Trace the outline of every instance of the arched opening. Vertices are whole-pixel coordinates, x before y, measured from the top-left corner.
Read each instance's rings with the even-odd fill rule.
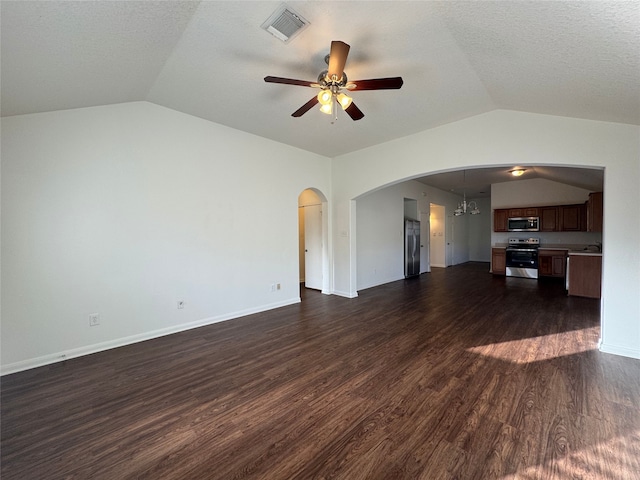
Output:
[[[299,227],[298,231],[299,243],[299,276],[300,288],[318,290],[324,293],[329,293],[329,274],[328,231],[328,203],[324,193],[314,188],[307,188],[298,196],[298,211]]]
[[[425,234],[421,234],[426,266],[443,267],[469,262],[481,262],[490,265],[492,245],[506,243],[509,237],[523,234],[493,231],[493,209],[545,205],[584,204],[590,192],[603,191],[604,172],[603,168],[564,166],[527,166],[527,176],[518,179],[509,174],[509,166],[471,166],[415,175],[371,190],[353,199],[357,211],[355,253],[354,271],[358,290],[403,278],[400,268],[401,232],[396,220],[401,214],[402,199],[417,198],[421,223],[428,227]],[[582,245],[602,243],[602,231],[587,231],[582,229],[574,231],[543,231],[526,235],[539,237],[542,245]],[[465,198],[479,208],[480,214],[456,216],[452,214]]]

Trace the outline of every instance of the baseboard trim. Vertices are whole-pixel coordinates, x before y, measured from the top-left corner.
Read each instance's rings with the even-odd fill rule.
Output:
[[[221,322],[243,317],[249,315],[279,308],[301,302],[300,296],[290,299],[253,308],[238,311],[214,317],[207,318],[188,323],[135,335],[54,353],[1,366],[0,371],[1,376],[52,364],[83,356],[92,354],[165,336]]]
[[[640,359],[640,351],[635,349],[630,349],[630,348],[600,343],[599,347],[599,351],[606,353],[637,359]]]
[[[347,298],[354,298],[358,297],[358,293],[356,292],[352,294],[353,293],[338,291],[340,290],[333,290],[332,294],[339,296]]]

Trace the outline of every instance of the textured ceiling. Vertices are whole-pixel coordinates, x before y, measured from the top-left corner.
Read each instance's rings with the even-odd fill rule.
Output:
[[[330,157],[353,151],[497,108],[635,124],[640,124],[640,1],[480,1],[376,1],[366,2],[296,1],[286,2],[312,23],[308,28],[286,45],[259,27],[282,2],[278,1],[42,1],[1,1],[1,104],[3,116],[144,100]],[[366,117],[356,123],[341,112],[335,125],[315,108],[297,120],[289,115],[316,94],[311,88],[263,83],[266,74],[314,81],[322,68],[332,40],[342,40],[352,45],[345,70],[351,80],[401,75],[406,83],[401,90],[353,92],[353,98]]]

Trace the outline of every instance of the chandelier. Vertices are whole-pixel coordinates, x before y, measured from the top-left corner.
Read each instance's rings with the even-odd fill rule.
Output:
[[[463,215],[467,213],[474,215],[480,214],[480,211],[475,201],[466,202],[466,194],[465,192],[463,199],[464,198],[463,202],[458,204],[458,207],[454,211],[454,216],[459,216]]]
[[[454,216],[460,216],[468,213],[471,215],[477,215],[481,213],[475,201],[466,202],[466,192],[465,190],[463,197],[463,202],[458,204],[458,207],[454,211]],[[463,184],[467,183],[466,182],[466,169],[463,173]]]

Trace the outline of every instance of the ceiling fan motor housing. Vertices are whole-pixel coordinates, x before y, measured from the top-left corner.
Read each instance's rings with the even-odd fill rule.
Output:
[[[342,78],[337,82],[332,80],[328,75],[328,70],[324,70],[319,74],[318,79],[318,84],[323,87],[330,87],[335,86],[339,89],[345,87],[348,81],[347,75],[343,72]]]

